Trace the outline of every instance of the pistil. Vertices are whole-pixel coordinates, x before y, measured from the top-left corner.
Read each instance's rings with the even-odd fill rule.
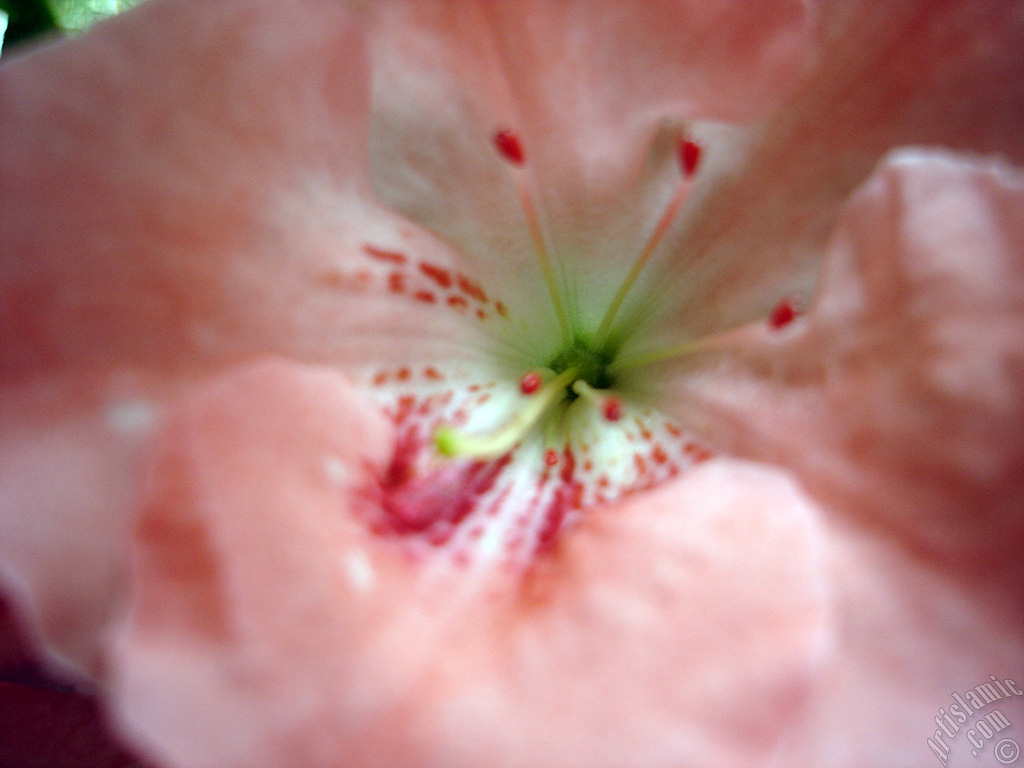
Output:
[[[621,401],[618,397],[594,388],[581,378],[573,382],[572,389],[579,396],[589,401],[598,408],[607,420],[613,422],[622,418],[622,406]]]
[[[447,457],[471,457],[483,459],[496,458],[508,452],[527,435],[530,430],[549,409],[567,398],[570,384],[574,381],[579,372],[575,367],[563,371],[532,394],[524,407],[515,413],[505,425],[493,433],[485,435],[465,435],[447,425],[440,427],[434,437],[435,446],[440,454]]]

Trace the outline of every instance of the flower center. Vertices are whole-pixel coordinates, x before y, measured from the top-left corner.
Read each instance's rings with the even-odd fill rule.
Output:
[[[713,456],[699,438],[663,416],[651,399],[650,383],[641,368],[730,344],[743,327],[650,350],[631,336],[639,327],[632,315],[620,311],[675,220],[701,162],[702,147],[688,138],[676,146],[680,181],[599,319],[577,307],[581,292],[562,292],[566,266],[551,257],[559,257],[558,242],[549,243],[527,176],[528,157],[516,133],[500,130],[493,138],[495,148],[510,166],[542,279],[553,313],[534,324],[512,323],[517,314],[467,276],[421,260],[413,271],[405,254],[365,245],[368,256],[388,265],[387,289],[477,317],[482,322],[497,316],[503,320],[494,337],[509,345],[495,364],[472,373],[473,383],[460,373],[452,380],[435,367],[372,371],[372,384],[387,393],[384,408],[399,430],[396,451],[376,490],[381,504],[368,506],[367,521],[373,531],[402,536],[410,555],[418,558],[443,547],[459,565],[500,561],[517,568],[548,547],[581,509],[613,502],[627,494],[650,488]],[[773,331],[789,325],[802,311],[792,299],[784,299],[766,322]],[[413,280],[428,279],[427,288],[417,288]]]
[[[547,423],[558,425],[577,401],[583,399],[598,409],[605,421],[616,422],[622,418],[622,400],[609,392],[615,385],[614,365],[618,346],[612,330],[621,306],[675,217],[685,196],[685,184],[679,186],[610,303],[593,337],[580,332],[571,321],[557,283],[533,198],[521,172],[526,163],[526,154],[517,134],[502,129],[494,135],[494,146],[507,162],[517,170],[516,181],[523,211],[563,339],[562,349],[546,363],[546,372],[528,371],[520,381],[520,392],[531,398],[499,430],[483,436],[461,434],[449,425],[444,425],[435,432],[434,444],[440,454],[449,457],[495,458],[514,448],[538,422],[547,417]],[[690,139],[680,140],[677,158],[683,181],[690,179],[697,171],[701,147]]]
[[[614,378],[609,370],[609,366],[614,359],[614,353],[606,349],[596,349],[578,336],[572,344],[563,349],[550,363],[549,368],[558,374],[570,369],[576,370],[576,380],[584,383],[593,389],[604,390],[612,388],[614,384]],[[568,401],[573,401],[580,395],[570,385],[566,395]]]
[[[574,402],[582,398],[599,409],[606,421],[618,421],[622,415],[621,400],[608,392],[614,384],[614,377],[609,367],[614,359],[614,352],[608,348],[596,348],[580,335],[550,360],[545,372],[531,370],[523,375],[519,383],[521,393],[530,399],[497,431],[484,436],[463,435],[446,424],[439,428],[434,437],[435,446],[444,457],[494,458],[510,450],[528,434],[532,428],[546,416],[557,421]]]

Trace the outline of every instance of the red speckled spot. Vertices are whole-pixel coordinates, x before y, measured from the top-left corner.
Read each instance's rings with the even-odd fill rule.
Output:
[[[514,132],[506,129],[498,131],[493,137],[493,141],[495,146],[503,157],[514,165],[521,166],[525,163],[525,156],[520,139]]]
[[[563,526],[566,516],[575,506],[574,501],[578,490],[570,486],[557,488],[547,510],[543,524],[537,533],[537,552],[541,553],[550,550],[553,546],[556,536]]]
[[[447,304],[451,307],[459,311],[465,311],[468,307],[468,302],[463,296],[449,296],[447,299]]]
[[[418,301],[431,304],[436,303],[436,296],[432,292],[420,290],[414,293],[414,298]]]
[[[482,303],[487,303],[487,296],[480,285],[464,275],[460,274],[457,277],[458,286],[466,295]]]
[[[405,289],[405,275],[398,272],[389,273],[388,280],[388,290],[394,293],[402,293]]]
[[[689,456],[694,463],[698,463],[710,459],[713,454],[705,448],[689,441],[684,448],[685,453]]]
[[[564,461],[560,475],[563,482],[568,483],[573,482],[573,477],[575,470],[575,458],[573,453],[567,446],[564,452]]]
[[[474,508],[478,500],[490,490],[510,460],[509,456],[490,462],[479,461],[454,463],[435,470],[425,475],[418,473],[415,467],[416,458],[424,448],[423,441],[411,432],[403,435],[399,440],[390,465],[379,481],[382,519],[383,528],[398,534],[421,533],[432,546],[440,546],[450,539],[457,526]]]
[[[495,303],[495,308],[499,315],[504,318],[507,317],[507,309],[504,304],[500,301]]]
[[[558,453],[553,449],[547,449],[544,454],[544,461],[547,466],[554,466],[558,464],[559,460]]]
[[[453,282],[452,277],[448,270],[431,264],[426,262],[420,262],[419,267],[420,271],[427,277],[443,288],[450,288]]]
[[[317,281],[320,285],[331,288],[342,288],[345,282],[344,277],[340,272],[332,270],[321,274],[318,276]]]
[[[429,367],[424,370],[424,377],[429,380],[434,381],[443,381],[443,376],[437,369],[433,367]]]
[[[377,260],[398,265],[403,265],[407,262],[407,258],[404,253],[385,249],[367,244],[363,244],[363,251],[369,256]]]
[[[642,456],[637,453],[634,457],[634,461],[638,474],[642,477],[647,471],[647,466],[646,462]]]

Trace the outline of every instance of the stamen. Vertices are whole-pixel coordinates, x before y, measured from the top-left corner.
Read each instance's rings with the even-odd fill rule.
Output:
[[[609,365],[609,370],[616,372],[640,367],[661,362],[675,358],[681,358],[700,351],[706,347],[701,341],[692,341],[638,355],[628,356],[620,356]]]
[[[516,134],[508,130],[500,130],[495,135],[493,139],[495,145],[498,150],[508,161],[517,166],[522,166],[525,162],[525,157],[520,140]]]
[[[685,177],[692,178],[696,172],[701,158],[702,150],[701,146],[692,140],[687,139],[680,143],[679,150],[679,159],[681,168]]]
[[[767,322],[772,329],[778,330],[790,323],[803,313],[801,309],[792,299],[786,298],[779,302],[769,315]]]
[[[541,385],[542,379],[539,373],[535,371],[530,371],[523,376],[520,380],[520,391],[525,395],[530,395],[537,391]]]
[[[464,456],[484,459],[498,457],[510,451],[527,433],[549,407],[565,399],[567,395],[566,389],[579,373],[577,369],[571,368],[564,371],[538,390],[522,409],[516,413],[506,425],[490,435],[477,436],[461,434],[451,427],[446,425],[439,428],[434,437],[435,446],[440,454],[449,458]]]
[[[683,178],[654,229],[612,301],[600,325],[595,338],[595,345],[600,348],[606,341],[612,325],[626,297],[674,219],[688,191],[688,184],[684,183],[692,176],[696,169],[700,156],[700,146],[689,140],[685,140],[680,143],[679,158]]]
[[[521,203],[543,274],[555,311],[563,337],[563,341],[568,344],[572,339],[571,327],[567,311],[561,297],[544,240],[539,221],[530,192],[524,179],[520,177],[516,180]]]
[[[681,358],[700,352],[724,348],[737,343],[742,343],[748,336],[749,330],[745,325],[691,341],[661,349],[631,356],[621,355],[609,364],[608,368],[609,372],[617,372],[662,362],[676,358]]]
[[[605,419],[611,422],[619,421],[622,417],[622,407],[621,400],[616,397],[609,397],[604,401],[603,412]]]
[[[516,174],[516,183],[520,201],[548,290],[553,304],[564,342],[568,344],[572,339],[571,327],[567,311],[559,291],[556,279],[551,265],[534,202],[525,178],[520,174]],[[496,133],[493,140],[496,147],[505,159],[517,167],[522,167],[525,163],[525,156],[519,136],[511,130],[503,129]]]

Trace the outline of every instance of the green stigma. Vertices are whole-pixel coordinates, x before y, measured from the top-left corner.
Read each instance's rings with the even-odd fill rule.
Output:
[[[567,398],[570,392],[569,387],[578,377],[578,369],[567,368],[537,390],[522,409],[516,412],[506,425],[495,432],[485,435],[464,435],[446,424],[438,429],[434,437],[435,447],[441,455],[451,458],[465,456],[484,459],[498,457],[508,452],[523,438],[549,408]]]

